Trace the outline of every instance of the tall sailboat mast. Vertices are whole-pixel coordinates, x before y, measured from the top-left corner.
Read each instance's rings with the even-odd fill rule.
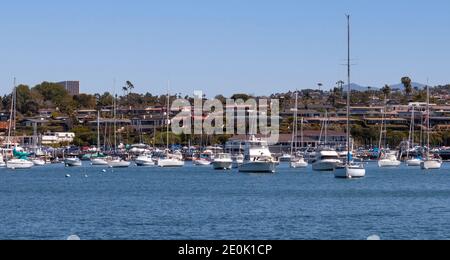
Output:
[[[97,152],[100,152],[100,148],[101,146],[100,141],[101,143],[100,138],[100,110],[98,110],[97,121]]]
[[[16,78],[14,78],[14,83],[13,90],[11,96],[11,101],[10,114],[8,131],[7,148],[7,149],[11,148],[11,142],[12,130],[14,124],[15,126],[15,118],[13,124],[13,119],[15,115],[14,111],[15,107],[14,103],[15,103],[16,84]]]
[[[169,150],[169,140],[170,122],[170,89],[170,80],[168,81],[167,90],[167,127],[166,132],[167,130],[166,138],[167,146],[167,150]]]
[[[116,81],[114,78],[113,86],[114,90],[113,107],[113,118],[114,116],[113,122],[114,140],[114,153],[117,153],[117,98],[116,85]]]
[[[351,144],[350,139],[350,108],[351,96],[350,98],[351,92],[351,63],[350,65],[351,59],[351,45],[350,47],[351,41],[350,20],[350,15],[345,15],[347,16],[347,20],[348,38],[347,36],[348,44],[347,69],[348,83],[347,104],[347,152],[348,150],[347,155],[346,165],[349,165],[350,161],[351,153],[350,148]]]
[[[430,119],[430,96],[429,85],[427,84],[427,119],[427,159],[431,158],[430,157],[430,126],[431,128]]]

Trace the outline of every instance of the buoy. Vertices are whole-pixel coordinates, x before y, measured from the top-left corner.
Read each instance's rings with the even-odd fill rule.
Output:
[[[102,172],[105,173],[108,171],[105,169],[103,169]]]
[[[72,175],[66,174],[66,178],[70,178],[71,176]]]
[[[78,236],[76,235],[72,235],[68,237],[67,240],[70,241],[79,241],[82,239]]]
[[[366,239],[369,241],[380,241],[381,240],[380,236],[376,235],[371,235],[373,236],[370,236]]]
[[[88,178],[88,175],[85,175],[85,178]]]

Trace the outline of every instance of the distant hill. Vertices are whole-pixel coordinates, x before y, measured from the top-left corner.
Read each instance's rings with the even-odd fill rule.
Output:
[[[415,82],[412,83],[413,88],[423,89],[427,87],[425,86],[427,85],[419,83]],[[394,84],[396,85],[391,85],[391,89],[396,90],[404,90],[404,88],[403,84]]]
[[[364,86],[354,83],[352,83],[351,86],[352,91],[356,91],[363,92],[369,91],[369,87],[368,86]],[[399,83],[401,84],[394,84],[390,85],[391,89],[394,90],[403,90],[404,88],[403,84]],[[417,83],[418,82],[413,82],[412,84],[413,88],[416,88],[423,89],[427,86],[425,84]],[[379,90],[382,88],[376,87],[371,87],[370,91],[371,90]],[[345,88],[347,87],[346,85]]]

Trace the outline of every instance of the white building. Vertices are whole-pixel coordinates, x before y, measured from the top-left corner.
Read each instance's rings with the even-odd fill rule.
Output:
[[[75,137],[75,133],[69,132],[55,132],[57,133],[53,133],[42,135],[42,144],[45,145],[55,144],[68,143],[72,143]]]

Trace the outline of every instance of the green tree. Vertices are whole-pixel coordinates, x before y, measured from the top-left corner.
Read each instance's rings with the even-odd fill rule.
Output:
[[[252,98],[250,95],[239,93],[240,94],[235,94],[230,98],[236,100],[241,99],[245,101],[246,101]]]
[[[391,88],[390,86],[386,84],[381,90],[383,94],[385,97],[389,97],[391,93]]]
[[[81,94],[73,97],[74,102],[77,109],[94,109],[96,106],[96,97],[92,95],[85,94]]]
[[[99,95],[101,94],[96,94],[97,102],[97,107],[100,108],[105,107],[109,107],[113,105],[113,103],[114,97],[108,92],[103,93],[105,94]]]
[[[26,113],[30,111],[27,111],[26,103],[31,100],[31,92],[29,87],[25,85],[18,85],[16,89],[16,102],[17,110],[22,114],[28,114]]]
[[[409,98],[413,92],[412,81],[410,77],[404,76],[406,77],[402,77],[401,82],[403,84],[406,96]]]

